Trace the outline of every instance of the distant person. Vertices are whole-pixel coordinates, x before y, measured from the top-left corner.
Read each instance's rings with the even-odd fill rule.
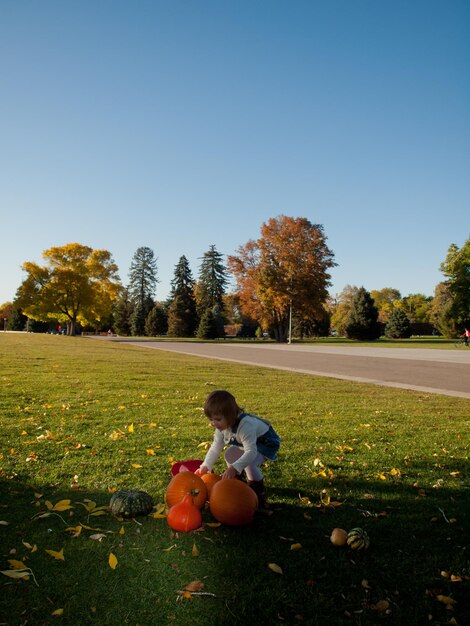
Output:
[[[462,336],[463,337],[463,341],[468,348],[470,336],[470,330],[466,328]]]
[[[222,475],[222,480],[236,478],[245,472],[249,485],[257,495],[260,509],[268,509],[263,475],[258,467],[268,460],[276,460],[278,450],[280,446],[280,439],[270,423],[255,415],[246,413],[243,409],[239,407],[233,395],[226,390],[215,390],[207,397],[204,407],[204,412],[215,430],[213,441],[201,465],[195,473],[202,476],[212,470],[224,446],[228,446],[225,452],[225,460],[228,467]]]

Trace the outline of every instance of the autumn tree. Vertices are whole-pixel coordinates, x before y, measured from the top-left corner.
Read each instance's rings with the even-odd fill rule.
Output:
[[[113,303],[119,295],[121,288],[117,267],[108,251],[104,250],[96,250],[78,243],[72,243],[64,246],[50,248],[44,251],[42,256],[47,265],[41,266],[33,262],[24,262],[23,269],[28,275],[17,291],[17,304],[28,317],[34,320],[46,321],[52,319],[67,325],[67,334],[74,335],[77,322],[84,324],[94,324],[111,313]]]
[[[198,323],[198,319],[194,294],[194,288],[195,284],[189,264],[188,260],[183,254],[175,267],[174,277],[171,283],[172,288],[169,300],[168,317],[168,335],[174,337],[193,337],[195,333]]]
[[[370,294],[378,311],[378,321],[384,324],[388,321],[393,311],[397,308],[400,308],[401,298],[400,292],[397,289],[386,287],[379,290],[372,290]]]
[[[5,331],[13,314],[13,304],[8,301],[0,305],[0,329]]]
[[[470,323],[470,237],[459,250],[457,244],[452,244],[449,248],[445,261],[440,265],[440,270],[446,277],[445,285],[447,286],[448,292],[451,302],[449,313],[456,323],[461,329]]]
[[[330,298],[328,301],[331,317],[330,323],[332,328],[336,330],[338,335],[344,336],[346,332],[346,327],[353,301],[359,289],[357,286],[346,285],[343,289],[341,293],[332,300]]]
[[[459,327],[455,319],[453,311],[454,301],[448,285],[444,283],[439,283],[435,288],[435,294],[431,305],[430,316],[430,320],[434,327],[444,336],[449,338],[456,337],[459,333]]]
[[[432,301],[433,297],[418,293],[416,294],[410,294],[402,298],[401,307],[406,313],[411,322],[418,323],[430,323],[430,314]]]
[[[378,322],[378,311],[370,294],[364,287],[360,287],[357,292],[351,303],[351,308],[345,330],[348,338],[360,340],[376,340],[380,335],[380,325]]]
[[[282,215],[272,219],[262,225],[260,238],[255,241],[251,240],[238,248],[238,254],[228,257],[228,265],[236,279],[241,306],[245,314],[255,319],[279,341],[286,341],[289,327],[289,312],[291,308],[299,320],[320,319],[324,314],[323,304],[328,296],[327,289],[330,283],[329,269],[334,266],[334,255],[326,244],[326,237],[321,225],[313,224],[306,218],[295,218]]]

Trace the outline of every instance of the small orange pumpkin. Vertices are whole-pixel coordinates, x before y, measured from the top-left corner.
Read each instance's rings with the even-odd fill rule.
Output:
[[[187,493],[181,501],[170,508],[167,517],[167,524],[174,530],[184,532],[188,532],[199,528],[202,524],[202,517],[200,509],[193,503],[193,499],[191,495]]]
[[[205,504],[207,497],[207,488],[201,477],[191,472],[183,472],[177,474],[173,477],[168,485],[166,492],[166,501],[169,507],[171,507],[180,502],[188,494],[192,496],[194,504],[201,509]]]
[[[201,475],[201,478],[205,484],[207,489],[207,499],[210,500],[212,489],[215,484],[221,480],[221,476],[218,475],[214,473],[207,473]]]
[[[215,483],[212,488],[209,504],[211,513],[216,520],[226,525],[235,526],[250,524],[253,520],[255,512],[258,507],[258,498],[254,491],[245,483],[237,479],[225,479]]]

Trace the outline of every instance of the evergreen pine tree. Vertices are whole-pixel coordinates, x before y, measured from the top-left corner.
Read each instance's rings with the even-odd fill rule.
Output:
[[[411,324],[405,312],[400,309],[393,310],[385,327],[384,333],[387,338],[409,338],[411,335]]]
[[[172,281],[172,291],[169,299],[168,316],[168,335],[174,337],[193,337],[198,323],[198,318],[196,308],[196,302],[194,296],[194,282],[187,258],[183,254],[175,267],[174,278]]]
[[[378,322],[378,311],[370,294],[364,287],[360,287],[353,298],[345,329],[347,338],[362,340],[372,340],[377,339],[380,335],[380,325]]]
[[[131,264],[129,274],[129,294],[136,307],[140,305],[144,313],[145,318],[154,306],[153,298],[155,295],[157,280],[157,263],[153,251],[148,247],[139,247],[134,254]]]
[[[203,339],[214,339],[219,337],[219,332],[218,323],[216,318],[213,313],[212,309],[207,309],[202,316],[199,325],[197,332],[197,337]]]
[[[118,335],[127,336],[131,335],[131,319],[134,307],[129,296],[129,292],[126,288],[116,303],[113,310],[114,320],[114,330]]]
[[[168,326],[167,313],[161,303],[156,303],[155,305],[148,315],[145,322],[145,331],[147,336],[155,336],[167,334]]]
[[[27,320],[27,316],[23,314],[21,309],[13,303],[12,313],[8,320],[7,326],[8,330],[21,331],[25,330]]]
[[[223,313],[224,307],[223,296],[225,292],[225,288],[228,283],[227,272],[226,268],[222,261],[223,257],[216,249],[212,244],[209,249],[203,256],[199,271],[198,292],[198,312],[201,316],[207,309],[213,309],[217,304]]]
[[[146,311],[145,304],[137,303],[134,308],[134,310],[130,320],[131,326],[131,334],[134,336],[140,336],[145,335],[145,324],[147,315]]]
[[[212,244],[209,249],[203,256],[199,272],[199,279],[197,287],[197,309],[203,328],[207,324],[207,320],[214,320],[210,322],[215,326],[209,331],[212,335],[215,331],[217,337],[225,337],[224,326],[226,322],[224,300],[225,288],[228,282],[226,266],[222,262],[223,257]]]

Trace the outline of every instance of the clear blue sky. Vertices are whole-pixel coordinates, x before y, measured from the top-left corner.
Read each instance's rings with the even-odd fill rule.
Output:
[[[130,262],[138,246],[150,246],[158,258],[157,300],[167,297],[176,262],[185,253],[196,278],[202,254],[213,244],[224,255],[235,253],[238,246],[258,237],[262,222],[281,214],[304,217],[323,225],[338,266],[332,273],[332,295],[348,284],[374,289],[396,287],[403,295],[419,292],[431,295],[442,276],[438,268],[452,242],[461,246],[470,234],[470,5],[467,0],[321,0],[153,0],[82,0],[77,3],[51,0],[0,0],[0,303],[12,299],[24,276],[20,265],[27,260],[42,262],[42,250],[74,241],[111,251],[126,284]]]

